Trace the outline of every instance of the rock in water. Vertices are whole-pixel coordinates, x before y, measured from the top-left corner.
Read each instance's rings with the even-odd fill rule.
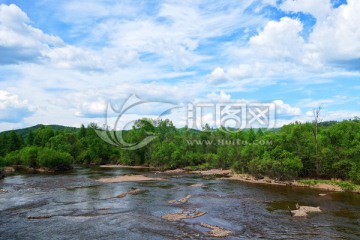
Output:
[[[232,232],[220,227],[211,225],[206,223],[201,223],[200,226],[211,229],[212,230],[208,231],[208,235],[214,237],[220,238],[224,238],[232,234]]]
[[[205,212],[196,211],[196,210],[187,211],[183,210],[183,211],[170,214],[165,215],[161,217],[163,219],[169,221],[181,221],[185,219],[190,219],[200,217],[206,214]]]
[[[299,217],[304,217],[308,215],[308,213],[317,212],[321,212],[321,211],[320,207],[303,206],[299,206],[299,209],[295,210],[292,210],[291,212],[292,216]]]

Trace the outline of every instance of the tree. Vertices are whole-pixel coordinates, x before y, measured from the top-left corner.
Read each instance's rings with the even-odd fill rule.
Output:
[[[20,143],[22,142],[20,138],[21,137],[17,135],[15,131],[11,131],[10,134],[9,140],[8,149],[9,152],[13,151],[18,150],[20,149],[22,144]]]
[[[314,116],[313,125],[313,132],[315,147],[315,160],[316,172],[319,177],[320,169],[320,159],[318,153],[318,137],[319,131],[318,127],[322,120],[320,117],[320,115],[322,108],[321,106],[317,107],[319,108],[313,109],[313,118]]]
[[[82,123],[78,134],[79,139],[86,137],[86,129],[84,125]]]
[[[26,143],[28,146],[32,146],[34,142],[34,137],[35,139],[34,134],[32,130],[30,130],[26,139]]]

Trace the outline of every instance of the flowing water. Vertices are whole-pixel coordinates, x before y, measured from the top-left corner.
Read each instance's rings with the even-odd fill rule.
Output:
[[[328,193],[324,196],[319,195],[320,191],[300,188],[252,184],[235,181],[210,179],[194,175],[168,175],[137,169],[107,169],[78,167],[66,174],[47,175],[39,174],[35,175],[25,174],[10,176],[0,180],[0,188],[8,191],[0,193],[0,239],[168,239],[214,239],[208,235],[209,229],[202,227],[199,223],[205,223],[220,227],[233,232],[227,239],[360,239],[360,195],[349,193]],[[116,176],[125,174],[141,174],[166,178],[164,181],[105,183],[94,181],[99,178]],[[183,210],[195,210],[207,213],[203,216],[178,222],[165,221],[161,216]],[[320,206],[322,213],[312,213],[305,217],[291,217],[288,207],[294,209],[296,203],[309,206]],[[117,195],[136,187],[147,191],[137,195],[129,195],[123,198],[113,198]],[[185,197],[190,194],[191,198],[184,204],[170,205],[168,201]],[[196,187],[190,185],[198,183],[205,185]]]

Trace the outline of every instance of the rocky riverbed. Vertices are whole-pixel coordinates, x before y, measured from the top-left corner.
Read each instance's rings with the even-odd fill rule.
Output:
[[[105,239],[213,239],[219,238],[234,239],[360,239],[360,196],[352,193],[300,188],[278,185],[253,184],[249,182],[211,178],[199,174],[177,173],[173,174],[159,173],[149,169],[80,167],[66,173],[56,174],[30,174],[12,175],[0,180],[0,239],[46,239],[50,237],[56,239],[68,238]],[[138,176],[130,181],[111,181],[120,177],[125,178],[130,176]],[[304,210],[307,216],[297,216]],[[97,181],[100,179],[113,179],[110,181]]]

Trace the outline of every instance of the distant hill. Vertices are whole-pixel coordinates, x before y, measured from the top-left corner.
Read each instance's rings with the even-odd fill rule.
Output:
[[[30,127],[19,129],[14,130],[17,134],[22,136],[23,139],[27,139],[26,138],[28,134],[31,130],[34,131],[40,128],[47,127],[51,127],[54,131],[61,130],[77,131],[80,129],[78,128],[65,126],[59,125],[47,125],[40,124]],[[0,133],[1,134],[8,133],[6,132],[10,132],[13,130],[8,130],[10,131],[5,131]]]
[[[57,125],[47,125],[39,124],[34,126],[25,128],[19,129],[14,130],[17,134],[22,136],[25,140],[30,130],[34,131],[40,128],[45,127],[50,127],[55,131],[59,130],[78,131],[79,129],[80,128]],[[335,121],[325,121],[318,124],[321,126],[324,127],[329,127],[339,122]],[[194,129],[179,128],[180,132],[190,131],[193,132],[200,132],[200,130]],[[275,128],[271,129],[261,129],[271,132],[276,132],[280,131],[281,128]],[[9,130],[7,131],[0,132],[0,134],[4,134],[13,130]],[[245,132],[251,129],[249,128],[245,129],[241,130]],[[256,131],[259,129],[255,128],[253,129]],[[236,129],[230,129],[231,132],[231,130],[236,131]]]

